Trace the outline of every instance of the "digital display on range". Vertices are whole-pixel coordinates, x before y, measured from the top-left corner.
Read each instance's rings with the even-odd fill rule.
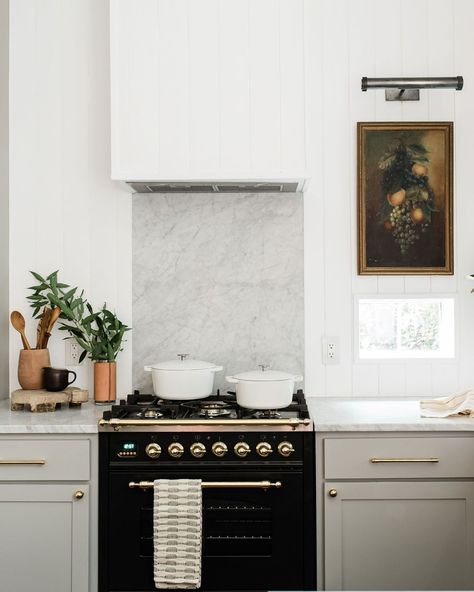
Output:
[[[122,442],[118,451],[117,454],[120,457],[133,457],[137,455],[137,443],[135,442],[128,441],[126,442]]]

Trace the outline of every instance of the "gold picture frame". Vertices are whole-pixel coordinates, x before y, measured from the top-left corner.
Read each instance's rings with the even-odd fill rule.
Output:
[[[357,127],[358,162],[358,274],[363,275],[453,275],[453,122],[358,122]]]

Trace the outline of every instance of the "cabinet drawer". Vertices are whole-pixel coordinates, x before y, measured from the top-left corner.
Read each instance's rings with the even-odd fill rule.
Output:
[[[443,437],[431,438],[404,438],[324,439],[324,454],[325,462],[324,473],[326,479],[431,478],[474,478],[474,438],[447,438]]]
[[[28,438],[23,440],[0,440],[0,481],[39,481],[58,480],[62,481],[75,480],[90,480],[90,445],[89,440],[54,440],[32,439]]]

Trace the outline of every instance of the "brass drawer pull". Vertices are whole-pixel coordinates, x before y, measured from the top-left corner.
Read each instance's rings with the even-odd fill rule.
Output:
[[[255,482],[202,482],[201,485],[202,489],[223,489],[227,488],[238,489],[261,489],[266,490],[270,488],[281,488],[282,483],[278,481],[274,482],[266,481],[257,481]],[[153,489],[154,485],[153,481],[147,481],[133,482],[133,481],[128,484],[129,488]]]
[[[0,465],[45,465],[46,461],[42,459],[39,459],[35,460],[0,460]]]
[[[374,457],[369,459],[370,462],[374,464],[381,463],[438,463],[440,459],[436,457],[416,458],[380,458]]]

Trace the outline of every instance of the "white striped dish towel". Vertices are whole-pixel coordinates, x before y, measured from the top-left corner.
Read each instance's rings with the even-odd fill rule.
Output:
[[[198,589],[201,584],[202,535],[202,495],[201,480],[193,479],[159,479],[154,481],[154,501],[153,524],[154,550],[154,578],[156,589]]]

